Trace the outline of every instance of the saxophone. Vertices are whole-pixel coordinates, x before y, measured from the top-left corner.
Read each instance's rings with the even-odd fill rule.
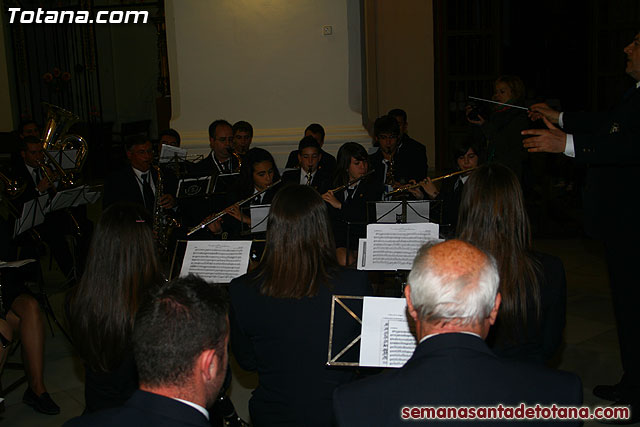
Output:
[[[235,157],[238,163],[237,169],[234,170],[234,172],[239,172],[242,166],[242,157],[237,153],[233,150],[230,150],[231,155]]]
[[[168,255],[169,238],[174,228],[180,227],[179,221],[173,217],[169,215],[168,210],[161,206],[159,200],[164,193],[163,188],[163,177],[159,166],[155,165],[153,167],[157,173],[156,194],[153,213],[153,227],[154,237],[156,241],[158,252],[161,257],[164,257]]]

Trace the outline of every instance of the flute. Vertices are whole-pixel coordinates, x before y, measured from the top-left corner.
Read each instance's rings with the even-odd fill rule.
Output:
[[[422,184],[422,183],[427,182],[427,179],[421,181],[414,184],[409,184],[399,187],[396,189],[385,194],[385,196],[393,195],[410,189],[416,188]],[[435,182],[444,179],[471,171],[475,169],[475,167],[469,169],[457,171],[449,174],[434,178],[430,181]]]
[[[344,190],[344,189],[349,187],[375,172],[375,170],[371,170],[357,178],[354,179],[350,181],[346,184],[344,184],[334,189],[330,190],[333,193]]]
[[[227,213],[226,211],[230,206],[218,213],[212,217],[207,217],[200,223],[196,226],[192,228],[187,232],[187,237],[198,231],[204,228],[208,225],[214,222],[222,217]],[[252,194],[251,196],[244,199],[234,204],[241,205],[248,202],[256,197],[261,195],[273,187],[281,182],[281,180],[279,180],[262,190],[257,193]]]

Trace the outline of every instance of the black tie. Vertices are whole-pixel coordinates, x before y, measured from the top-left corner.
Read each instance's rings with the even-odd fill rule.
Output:
[[[35,178],[36,186],[40,183],[41,179],[40,173],[40,169],[38,168],[34,168]]]
[[[154,207],[154,194],[149,181],[149,173],[147,173],[142,175],[143,181],[143,193],[145,208],[150,211],[153,211]]]
[[[356,187],[352,188],[347,188],[347,193],[348,193],[347,197],[347,201],[352,199],[355,191],[356,189]]]

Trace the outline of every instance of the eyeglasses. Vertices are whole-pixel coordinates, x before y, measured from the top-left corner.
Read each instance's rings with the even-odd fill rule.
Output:
[[[233,140],[233,136],[228,137],[214,138],[218,141],[231,143]]]

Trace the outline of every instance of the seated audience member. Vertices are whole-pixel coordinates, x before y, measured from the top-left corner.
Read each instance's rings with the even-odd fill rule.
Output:
[[[337,250],[337,260],[342,265],[349,265],[357,259],[358,239],[366,237],[367,208],[367,202],[381,200],[383,190],[382,186],[374,183],[372,177],[367,177],[337,192],[329,191],[323,194],[322,198],[330,205],[329,212],[332,224]],[[369,172],[368,161],[368,155],[364,147],[354,142],[347,142],[341,146],[338,152],[338,164],[332,188],[337,188],[362,177]]]
[[[213,404],[224,380],[227,367],[228,323],[228,303],[223,290],[192,275],[163,284],[149,296],[141,306],[133,330],[133,352],[139,375],[140,387],[122,407],[107,410],[73,419],[64,425],[70,426],[142,426],[146,425],[163,426],[209,426],[209,412],[205,409]]]
[[[0,328],[0,332],[8,341],[3,341],[3,346],[8,345],[12,337],[19,337],[21,341],[21,354],[28,385],[23,397],[23,402],[39,412],[49,415],[60,414],[60,409],[47,392],[44,382],[44,325],[40,307],[33,295],[24,284],[23,269],[16,269],[6,268],[0,272],[1,291],[0,299],[2,311],[0,317],[5,320]]]
[[[329,426],[332,421],[331,399],[334,387],[352,379],[352,373],[348,370],[327,367],[327,348],[332,295],[371,295],[372,289],[364,272],[342,268],[337,265],[333,240],[326,206],[319,194],[306,186],[290,185],[282,188],[276,195],[271,206],[264,256],[255,270],[232,281],[229,288],[231,299],[231,342],[234,356],[242,368],[258,372],[259,384],[248,404],[253,426],[285,425],[308,426]],[[344,328],[334,334],[334,340],[350,342],[360,331],[355,324]]]
[[[393,117],[398,123],[400,134],[399,133],[398,144],[399,148],[404,146],[416,152],[416,156],[420,152],[420,158],[424,158],[425,162],[420,166],[424,167],[424,175],[427,176],[428,160],[426,152],[426,146],[410,137],[407,132],[408,127],[407,114],[404,110],[397,108],[389,111],[386,115]]]
[[[106,209],[97,225],[90,247],[85,271],[78,285],[70,292],[68,310],[70,330],[76,349],[85,366],[85,395],[86,413],[121,405],[127,400],[138,386],[138,379],[132,351],[131,337],[135,315],[144,296],[163,280],[154,245],[151,218],[139,205],[116,203]]]
[[[179,133],[175,130],[170,128],[162,131],[159,136],[159,144],[161,145],[163,144],[175,147],[180,147],[181,139]]]
[[[403,367],[337,388],[333,399],[336,418],[339,426],[405,426],[411,419],[405,419],[411,412],[407,407],[495,406],[499,404],[516,407],[523,403],[531,406],[552,404],[580,406],[582,402],[582,386],[579,378],[573,374],[552,370],[539,366],[500,359],[489,348],[484,341],[498,315],[502,295],[498,291],[499,278],[497,266],[493,258],[468,243],[456,239],[435,245],[425,244],[417,254],[405,288],[408,312],[415,323],[415,330],[419,343],[412,356]],[[474,425],[495,425],[497,420],[483,421],[468,421]],[[452,420],[436,420],[433,424],[446,423]],[[580,425],[580,420],[571,424]]]
[[[252,142],[253,132],[253,128],[251,124],[245,121],[239,121],[234,124],[232,128],[233,134],[233,141],[232,145],[234,153],[242,158],[249,150]]]
[[[104,180],[103,207],[107,207],[116,202],[128,202],[140,205],[150,214],[154,213],[157,186],[158,182],[158,171],[152,166],[153,158],[153,149],[150,141],[139,135],[135,135],[128,138],[125,142],[126,155],[129,161],[129,165],[112,173]],[[176,205],[175,193],[177,189],[177,183],[173,175],[163,172],[162,181],[163,193],[160,197],[159,204],[163,209],[173,209]]]
[[[312,123],[305,129],[304,136],[311,136],[315,138],[318,143],[320,148],[321,158],[318,167],[324,171],[328,176],[333,176],[336,166],[336,158],[322,149],[324,144],[325,134],[325,130],[320,124]],[[299,150],[293,150],[289,155],[285,168],[294,168],[299,166],[299,157],[298,159]]]
[[[421,199],[426,194],[429,199],[437,199],[442,201],[441,210],[441,218],[438,218],[443,234],[449,236],[455,236],[459,209],[462,193],[466,182],[471,172],[470,170],[476,168],[481,161],[481,155],[482,151],[479,144],[469,141],[469,142],[457,144],[453,150],[453,158],[454,156],[457,171],[462,171],[469,170],[469,172],[445,179],[442,183],[440,191],[429,177],[425,181],[421,181],[421,187],[423,191],[411,191],[416,198]]]
[[[323,156],[320,146],[315,138],[311,136],[305,136],[300,142],[297,151],[299,170],[288,170],[283,173],[282,178],[284,184],[297,184],[310,186],[323,195],[329,188],[331,181],[331,176],[325,170],[320,168],[319,164]]]
[[[505,357],[541,363],[548,362],[560,346],[565,322],[566,300],[566,283],[565,272],[561,260],[553,256],[533,251],[531,245],[530,225],[524,205],[520,184],[514,173],[508,167],[493,163],[482,166],[472,172],[465,186],[460,207],[457,230],[459,237],[492,254],[497,261],[500,274],[500,291],[502,298],[498,320],[486,341],[496,354]]]
[[[374,123],[374,137],[380,148],[369,157],[369,165],[376,171],[375,176],[376,182],[388,186],[387,190],[408,183],[412,180],[419,181],[425,179],[427,174],[426,157],[424,151],[420,152],[410,145],[399,145],[400,130],[397,120],[390,116],[380,116]]]

